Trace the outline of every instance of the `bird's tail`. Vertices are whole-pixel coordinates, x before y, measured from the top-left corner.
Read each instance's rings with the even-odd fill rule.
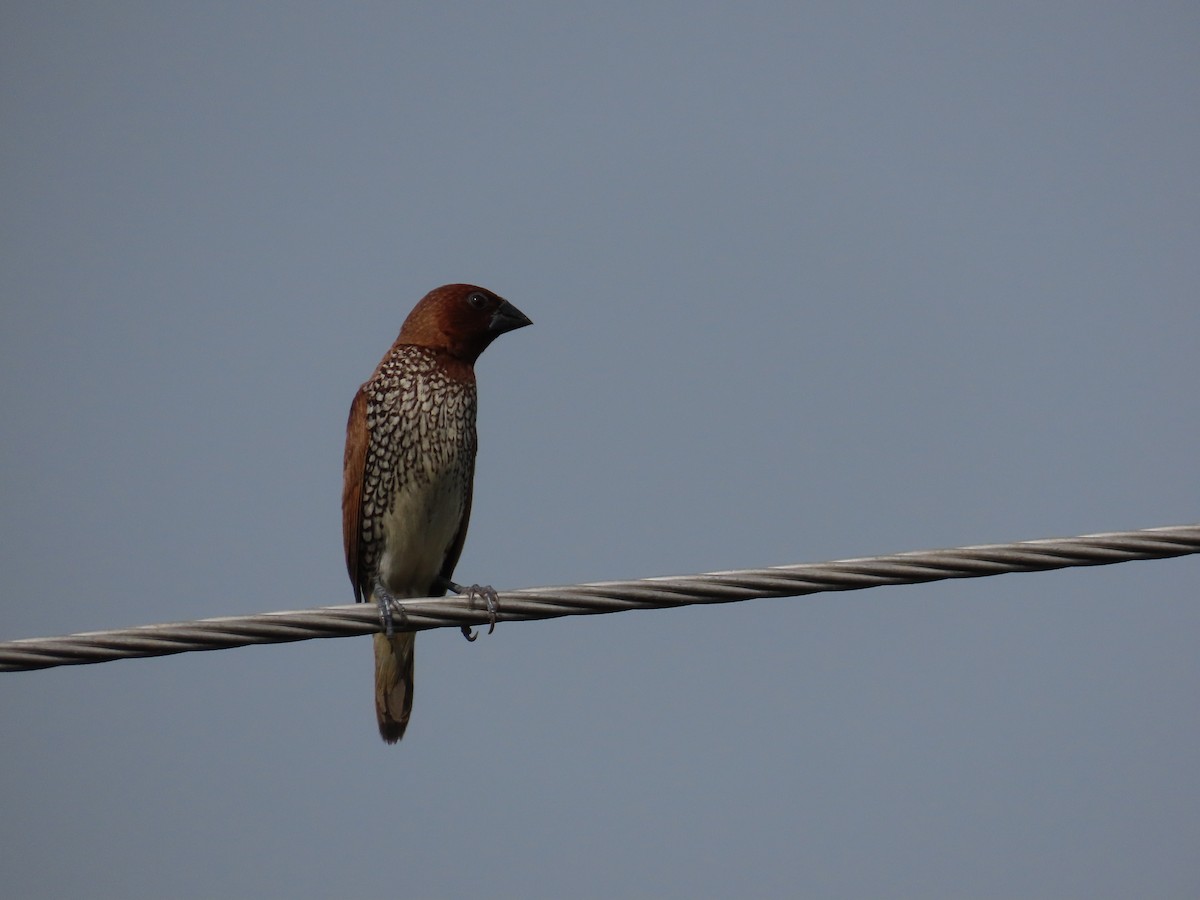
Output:
[[[410,718],[413,686],[415,632],[397,632],[390,638],[380,633],[374,634],[375,674],[375,701],[379,731],[384,741],[392,745],[402,738]]]

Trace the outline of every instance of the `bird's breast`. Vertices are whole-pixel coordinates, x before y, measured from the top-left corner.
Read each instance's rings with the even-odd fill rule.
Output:
[[[367,460],[367,494],[364,506],[364,528],[377,560],[379,578],[395,597],[426,596],[442,569],[448,553],[465,521],[476,450],[474,385],[451,380],[420,357],[402,359],[395,368],[382,367],[368,393],[368,428],[371,436]]]

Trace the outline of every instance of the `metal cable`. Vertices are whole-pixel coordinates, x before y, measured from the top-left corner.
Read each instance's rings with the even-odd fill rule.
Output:
[[[525,589],[498,593],[497,621],[518,621],[787,596],[1023,572],[1181,556],[1200,552],[1200,524],[1065,538],[903,553],[885,556],[696,575]],[[191,622],[0,642],[0,671],[19,671],[242,646],[369,634],[380,630],[380,615],[374,604],[354,604],[295,611],[207,619]],[[482,601],[460,596],[401,601],[395,622],[402,631],[485,624],[490,619]]]

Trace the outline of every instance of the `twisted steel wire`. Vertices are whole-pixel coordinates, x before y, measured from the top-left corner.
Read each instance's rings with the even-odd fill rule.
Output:
[[[942,580],[1176,557],[1200,552],[1200,524],[968,547],[766,568],[507,591],[499,593],[496,621],[527,621],[559,617],[789,596]],[[206,619],[191,622],[0,642],[0,671],[20,671],[260,644],[371,634],[381,629],[380,616],[375,604],[353,604],[294,611]],[[398,629],[412,631],[486,624],[490,618],[482,602],[465,596],[401,600],[395,618]]]

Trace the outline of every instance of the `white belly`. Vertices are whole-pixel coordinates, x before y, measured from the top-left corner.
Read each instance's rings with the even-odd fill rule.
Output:
[[[398,598],[427,596],[458,531],[465,503],[465,486],[459,478],[439,478],[427,483],[413,482],[401,486],[394,505],[384,518],[384,548],[379,567],[380,577],[388,591]]]

